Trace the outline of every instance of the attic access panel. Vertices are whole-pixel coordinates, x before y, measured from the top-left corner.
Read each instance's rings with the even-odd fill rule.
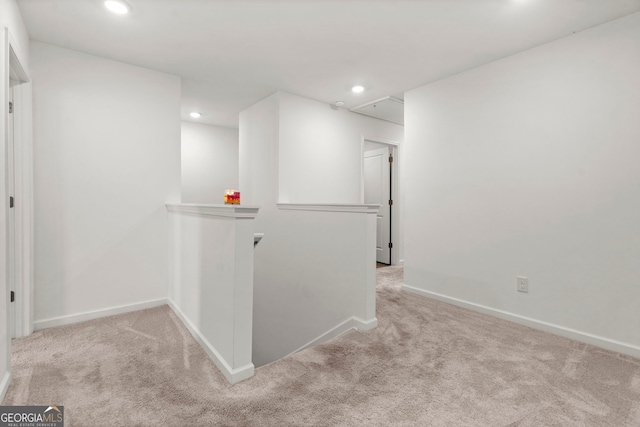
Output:
[[[361,105],[350,110],[350,111],[388,121],[398,124],[404,125],[404,101],[392,96],[389,96]]]

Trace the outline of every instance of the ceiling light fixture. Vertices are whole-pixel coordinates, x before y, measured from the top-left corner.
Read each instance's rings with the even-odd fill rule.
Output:
[[[199,118],[201,117],[201,113],[197,112],[191,112],[190,115],[192,118]]]
[[[338,101],[340,100],[336,101],[335,100],[335,105],[336,107],[340,107],[344,106],[344,102],[342,101]]]
[[[356,93],[360,93],[364,91],[364,87],[360,85],[357,85],[352,87],[352,92]]]
[[[124,15],[130,12],[131,8],[126,2],[119,0],[108,0],[104,2],[105,7],[110,11],[116,14]]]

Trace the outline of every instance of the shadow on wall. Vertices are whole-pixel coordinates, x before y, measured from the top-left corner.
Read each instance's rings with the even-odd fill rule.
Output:
[[[283,357],[309,345],[320,343],[352,328],[367,329],[375,326],[375,209],[354,208],[350,211],[329,211],[338,208],[327,205],[318,205],[319,211],[288,210],[294,205],[283,205],[266,213],[268,221],[258,221],[258,228],[265,233],[265,237],[255,251],[253,345],[253,363],[258,367]]]

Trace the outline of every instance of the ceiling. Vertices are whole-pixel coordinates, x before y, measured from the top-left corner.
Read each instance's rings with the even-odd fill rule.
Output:
[[[391,96],[372,101],[352,109],[350,111],[392,122],[398,124],[404,125],[404,101],[398,98]]]
[[[182,115],[184,120],[196,121],[187,116],[190,111],[199,111],[204,115],[197,121],[221,126],[238,127],[238,113],[276,91],[285,91],[333,104],[338,99],[348,109],[391,95],[402,98],[404,91],[635,12],[640,11],[640,0],[247,0],[126,0],[134,7],[131,15],[119,16],[107,12],[101,0],[17,0],[31,39],[180,76],[182,80]],[[349,90],[355,84],[362,84],[366,90],[358,95]]]

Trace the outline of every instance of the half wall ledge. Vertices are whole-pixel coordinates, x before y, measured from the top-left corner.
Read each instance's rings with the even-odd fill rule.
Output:
[[[318,204],[296,203],[277,203],[278,209],[285,210],[319,211],[330,212],[339,212],[360,213],[375,214],[380,210],[380,205],[376,204]]]
[[[235,218],[240,219],[244,218],[253,219],[257,216],[259,210],[259,206],[244,206],[236,205],[214,204],[177,203],[166,204],[168,212],[191,214],[206,216],[229,218]]]

